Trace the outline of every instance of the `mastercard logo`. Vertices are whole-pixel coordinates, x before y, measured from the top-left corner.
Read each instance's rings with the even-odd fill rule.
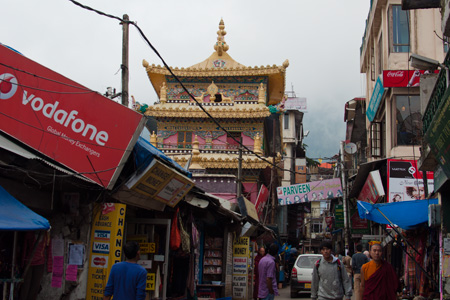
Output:
[[[0,75],[0,98],[1,100],[5,100],[11,98],[15,93],[17,89],[18,83],[17,79],[14,75],[7,73],[5,73]]]
[[[93,264],[96,266],[104,266],[107,262],[105,258],[99,257],[95,257],[93,260]]]

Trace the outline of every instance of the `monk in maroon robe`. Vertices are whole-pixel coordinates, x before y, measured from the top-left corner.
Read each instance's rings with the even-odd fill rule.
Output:
[[[363,265],[361,269],[361,286],[360,284],[361,299],[366,300],[397,300],[396,292],[399,285],[399,281],[394,269],[390,264],[382,259],[382,246],[379,244],[373,244],[370,249],[370,255],[372,259],[371,261]]]
[[[253,295],[253,299],[256,300],[258,299],[259,281],[259,270],[258,268],[259,262],[265,255],[265,249],[266,248],[262,247],[258,250],[258,254],[255,256],[254,261],[254,269],[255,279]]]

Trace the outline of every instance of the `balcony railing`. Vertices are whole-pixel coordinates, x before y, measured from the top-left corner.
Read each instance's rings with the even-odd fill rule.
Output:
[[[444,95],[447,89],[447,74],[446,70],[442,69],[439,74],[436,84],[432,93],[426,109],[423,116],[422,120],[423,122],[423,126],[422,130],[424,136],[429,128],[434,116],[437,112],[440,105],[444,99]],[[448,51],[446,56],[444,60],[444,64],[448,69],[450,66],[450,51]]]

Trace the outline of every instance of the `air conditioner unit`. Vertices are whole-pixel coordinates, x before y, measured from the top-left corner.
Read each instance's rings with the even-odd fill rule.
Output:
[[[428,206],[428,226],[431,227],[439,227],[441,224],[441,205],[439,204],[432,204]]]

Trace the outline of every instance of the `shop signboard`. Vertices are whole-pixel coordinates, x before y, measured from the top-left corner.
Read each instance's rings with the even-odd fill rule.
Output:
[[[75,82],[5,47],[0,45],[0,119],[0,130],[17,140],[53,160],[61,164],[93,182],[107,189],[112,189],[122,169],[124,164],[136,142],[144,125],[145,119],[142,115]]]
[[[417,165],[417,161],[413,160],[406,160],[388,159],[388,188],[387,186],[388,194],[388,202],[397,202],[401,201],[425,199],[424,185],[422,172],[418,171]],[[428,191],[430,193],[434,191],[433,172],[426,172]]]
[[[358,210],[356,209],[352,209],[351,212],[350,223],[351,221],[351,233],[354,234],[369,234],[370,232],[367,219],[361,219],[359,216]]]
[[[194,184],[190,179],[177,171],[173,168],[171,168],[160,162],[154,158],[147,168],[141,173],[132,177],[125,185],[128,188],[153,199],[161,202],[171,207],[176,206],[181,199],[193,188]]]
[[[383,84],[381,80],[381,76],[379,76],[376,82],[366,113],[368,119],[371,123],[373,121],[377,111],[381,102],[382,97],[384,93],[384,88]]]
[[[287,205],[299,203],[303,203],[313,201],[317,201],[342,197],[342,191],[341,182],[339,178],[336,178],[327,180],[316,181],[293,185],[287,186],[278,187],[277,192],[279,205]]]
[[[232,299],[247,299],[248,295],[247,294],[249,290],[248,287],[248,267],[250,255],[250,237],[241,237],[235,239],[233,243],[233,270]]]
[[[343,206],[341,203],[339,206],[339,204],[335,206],[335,227],[338,228],[344,228],[344,213]]]
[[[380,197],[385,196],[384,189],[383,187],[379,170],[375,170],[370,172],[362,189],[358,197],[358,200],[370,203],[376,203]]]
[[[383,85],[385,88],[394,87],[416,87],[420,86],[420,76],[426,72],[423,70],[383,70]],[[433,72],[435,73],[439,73],[439,69]]]
[[[121,261],[122,253],[126,205],[117,203],[104,203],[95,205],[91,232],[90,253],[87,287],[87,292],[86,299],[103,299],[103,294],[112,265]]]
[[[307,99],[303,97],[289,97],[285,102],[285,109],[287,110],[291,110],[306,111],[307,109]]]
[[[243,196],[239,196],[237,200],[240,211],[242,215],[242,216],[247,217],[257,222],[259,222],[258,214],[255,207],[255,204],[254,204]]]
[[[425,135],[425,139],[428,143],[437,161],[446,177],[450,177],[450,147],[448,147],[448,142],[450,138],[450,97],[443,100],[441,105],[433,119]]]

